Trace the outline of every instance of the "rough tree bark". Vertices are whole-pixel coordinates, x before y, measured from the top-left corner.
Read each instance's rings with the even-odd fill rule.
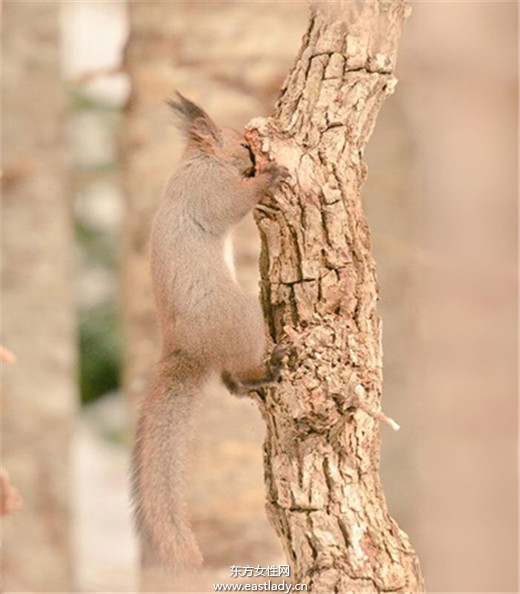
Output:
[[[397,81],[393,74],[401,27],[408,11],[404,1],[315,3],[299,56],[286,81],[272,119],[252,121],[249,134],[260,164],[267,156],[288,167],[292,176],[281,192],[262,206],[257,221],[262,237],[262,298],[273,341],[287,343],[290,353],[281,385],[264,391],[258,401],[268,429],[265,444],[265,471],[269,515],[281,538],[294,571],[293,581],[308,584],[313,592],[418,592],[424,589],[418,561],[406,535],[389,515],[379,477],[380,423],[366,411],[379,409],[382,387],[381,324],[375,308],[378,290],[367,225],[362,209],[360,191],[367,172],[362,156],[384,98],[391,94]]]

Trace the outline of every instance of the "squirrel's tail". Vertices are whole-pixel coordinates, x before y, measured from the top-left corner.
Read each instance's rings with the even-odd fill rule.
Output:
[[[193,415],[196,400],[204,374],[201,365],[183,353],[177,351],[161,361],[141,408],[132,460],[132,492],[135,521],[148,556],[164,565],[179,569],[199,566],[202,562],[202,557],[189,524],[184,496],[185,478],[192,435]]]

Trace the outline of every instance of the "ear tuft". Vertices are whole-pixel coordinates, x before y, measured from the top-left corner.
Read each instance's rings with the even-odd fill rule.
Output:
[[[177,126],[186,136],[190,140],[206,146],[211,142],[221,144],[221,134],[219,129],[207,113],[201,108],[178,92],[176,92],[177,100],[169,98],[165,101],[175,114],[177,118]]]
[[[188,121],[192,121],[198,118],[204,118],[208,116],[201,108],[177,91],[176,90],[177,101],[169,98],[166,101],[176,114]]]

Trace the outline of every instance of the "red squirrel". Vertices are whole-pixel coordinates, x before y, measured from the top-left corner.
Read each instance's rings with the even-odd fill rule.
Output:
[[[267,365],[263,364],[266,345],[263,316],[259,299],[246,293],[237,283],[225,260],[225,243],[230,231],[259,201],[263,195],[276,189],[288,175],[286,168],[270,162],[261,173],[256,172],[252,153],[242,134],[230,129],[219,128],[199,106],[177,93],[177,98],[168,102],[186,139],[186,147],[182,160],[166,185],[153,225],[151,239],[151,268],[154,296],[162,338],[162,353],[148,392],[143,400],[138,423],[132,463],[132,491],[136,525],[144,545],[161,564],[175,568],[196,567],[202,563],[202,556],[189,524],[184,496],[185,477],[191,440],[194,405],[204,383],[216,371],[231,392],[239,394],[277,380],[284,352],[283,346],[275,348]]]

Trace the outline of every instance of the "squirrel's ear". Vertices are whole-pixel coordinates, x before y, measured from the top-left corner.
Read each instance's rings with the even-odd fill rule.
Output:
[[[186,98],[178,92],[176,92],[177,100],[167,99],[167,103],[177,116],[177,127],[186,135],[188,139],[202,145],[207,148],[214,143],[221,144],[222,140],[221,133],[219,129],[207,113],[194,103]]]

